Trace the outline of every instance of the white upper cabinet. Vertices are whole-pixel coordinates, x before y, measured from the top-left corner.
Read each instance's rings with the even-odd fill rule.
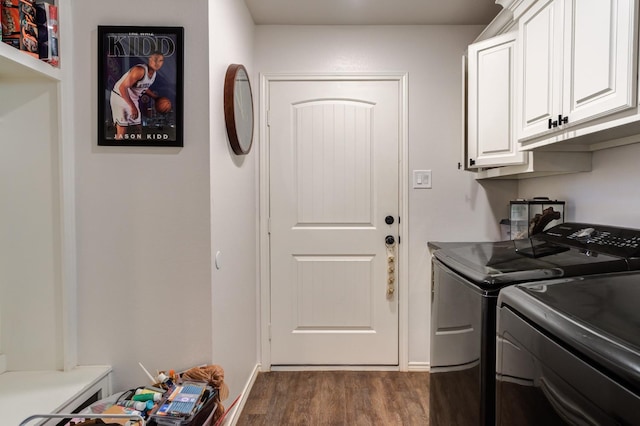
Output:
[[[518,137],[522,139],[548,131],[548,122],[555,119],[560,110],[561,100],[561,78],[562,28],[561,13],[562,1],[548,0],[543,0],[533,6],[519,21],[519,32],[520,36],[519,49],[519,63],[521,71],[518,75],[518,83],[520,96],[519,105],[519,132]]]
[[[565,29],[564,73],[563,80],[570,86],[564,91],[563,102],[563,113],[568,116],[571,122],[575,123],[634,107],[636,103],[636,56],[635,29],[633,25],[636,12],[633,0],[574,0],[566,2],[565,19]]]
[[[519,61],[518,84],[519,92],[518,137],[521,142],[564,131],[578,124],[631,108],[636,107],[636,70],[637,60],[636,27],[636,0],[539,0],[519,18]]]
[[[468,151],[467,168],[489,167],[505,165],[525,164],[527,156],[519,150],[516,134],[514,113],[515,91],[516,87],[515,76],[515,66],[516,32],[511,32],[470,45],[468,49],[468,109],[467,113],[468,135]]]

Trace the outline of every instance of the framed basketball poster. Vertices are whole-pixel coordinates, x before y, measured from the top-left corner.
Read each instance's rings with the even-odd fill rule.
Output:
[[[156,146],[183,147],[183,49],[184,27],[98,26],[98,145],[113,146]]]

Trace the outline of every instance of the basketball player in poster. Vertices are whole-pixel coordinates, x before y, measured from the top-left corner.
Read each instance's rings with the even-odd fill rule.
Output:
[[[110,101],[113,119],[116,129],[115,140],[130,139],[141,139],[141,114],[139,102],[143,94],[157,100],[161,97],[149,88],[154,84],[158,70],[163,66],[164,60],[164,55],[157,51],[150,54],[148,58],[147,64],[140,64],[132,66],[115,84],[110,95]]]

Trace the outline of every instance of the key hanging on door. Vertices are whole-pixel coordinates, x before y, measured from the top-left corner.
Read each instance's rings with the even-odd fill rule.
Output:
[[[392,236],[388,236],[385,242],[387,254],[387,297],[390,298],[392,297],[395,291],[395,252],[396,244],[395,240]]]

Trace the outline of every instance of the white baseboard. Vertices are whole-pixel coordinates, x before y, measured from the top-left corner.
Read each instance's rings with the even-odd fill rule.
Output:
[[[235,405],[229,413],[228,412],[222,426],[235,426],[243,409],[252,388],[254,384],[258,374],[261,370],[261,364],[256,364],[238,400]]]
[[[301,366],[289,365],[287,366],[271,366],[271,371],[400,371],[399,367],[395,366],[351,366],[347,365],[335,366],[323,366],[319,365],[307,366]],[[430,362],[408,362],[407,371],[418,372],[426,372],[430,371]]]
[[[331,365],[327,366],[321,365],[282,365],[274,366],[272,365],[270,371],[400,371],[399,366],[389,366],[367,365]]]
[[[430,370],[430,363],[428,362],[409,362],[408,367],[408,371],[413,372],[429,372]]]

